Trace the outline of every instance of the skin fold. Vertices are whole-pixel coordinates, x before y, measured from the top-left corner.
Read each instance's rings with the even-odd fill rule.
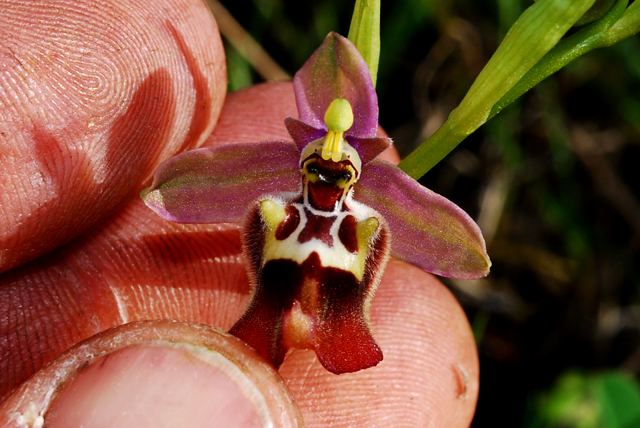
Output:
[[[115,58],[120,68],[110,68],[114,75],[103,78],[113,87],[99,100],[90,93],[71,94],[53,106],[42,102],[38,111],[20,95],[29,79],[18,81],[7,78],[17,73],[20,54],[3,36],[0,67],[1,110],[0,153],[3,247],[15,250],[3,253],[4,273],[0,274],[0,399],[5,401],[21,384],[67,350],[109,328],[136,321],[166,319],[200,323],[228,330],[242,313],[250,293],[238,225],[180,225],[164,221],[144,206],[135,193],[147,185],[156,165],[173,153],[198,146],[213,128],[203,146],[288,138],[283,118],[297,115],[291,82],[260,85],[228,96],[218,117],[225,90],[223,58],[213,21],[197,1],[172,2],[148,4],[144,31],[132,25],[116,36],[120,45],[136,34],[131,46],[148,46],[139,61],[127,60],[132,48],[119,50],[97,49],[90,54],[99,64]],[[476,405],[479,372],[476,348],[464,312],[450,292],[437,279],[414,266],[391,259],[373,300],[370,312],[373,335],[386,357],[377,367],[339,376],[325,371],[312,351],[291,350],[278,370],[308,426],[433,426],[464,427],[470,424]],[[78,57],[58,58],[49,67],[69,73],[49,73],[48,81],[40,81],[41,92],[69,85],[69,76],[87,76],[93,63],[73,62]],[[1,31],[27,32],[46,24],[37,13],[24,14],[18,19],[1,20]],[[123,16],[134,15],[122,1],[107,7],[104,25],[119,28]],[[89,28],[91,4],[79,3],[77,14],[71,16],[72,28]],[[27,124],[51,116],[46,131],[59,137],[36,139]],[[40,187],[32,184],[33,171],[50,174]],[[107,110],[93,126],[86,125],[99,106]],[[29,207],[38,207],[38,221],[16,221],[28,217]],[[120,136],[116,149],[109,149],[109,137],[117,129]],[[253,352],[236,349],[246,358],[259,359]],[[388,151],[382,156],[397,163],[397,153]],[[166,97],[153,91],[173,85]],[[0,405],[1,420],[10,416],[7,408]]]

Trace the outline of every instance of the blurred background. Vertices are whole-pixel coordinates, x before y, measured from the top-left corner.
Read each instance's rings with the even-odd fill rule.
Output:
[[[640,427],[640,261],[640,36],[636,35],[609,48],[593,51],[546,80],[475,132],[421,180],[422,184],[454,201],[478,221],[485,235],[493,265],[491,276],[479,281],[445,281],[464,307],[477,339],[481,366],[480,396],[473,427]],[[382,2],[382,47],[378,80],[381,124],[393,138],[401,156],[405,156],[438,128],[460,101],[505,34],[531,0],[398,0]],[[331,30],[347,35],[354,2],[339,0],[222,0],[232,19],[211,2],[227,41],[230,92],[266,80],[292,76]],[[258,59],[254,68],[228,40],[233,39]],[[246,31],[272,60],[260,54],[242,31]]]

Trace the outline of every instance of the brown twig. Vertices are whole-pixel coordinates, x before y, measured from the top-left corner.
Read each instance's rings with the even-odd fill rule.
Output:
[[[214,0],[205,0],[214,16],[218,24],[221,33],[230,44],[251,64],[261,77],[267,81],[291,80],[291,76],[274,61],[268,54],[218,1]]]
[[[596,188],[609,203],[614,207],[633,229],[636,240],[640,238],[640,204],[631,190],[624,182],[604,155],[603,141],[599,141],[607,137],[603,136],[597,137],[580,127],[576,126],[571,130],[571,138],[573,149],[584,164],[591,176]]]
[[[546,276],[562,283],[568,283],[575,279],[577,266],[571,259],[565,258],[544,250],[535,248],[531,246],[513,243],[505,240],[497,240],[492,242],[489,248],[489,252],[493,258],[507,264],[526,268],[542,276]]]

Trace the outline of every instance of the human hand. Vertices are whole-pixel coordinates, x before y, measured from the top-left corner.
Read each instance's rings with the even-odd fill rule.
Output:
[[[92,216],[108,219],[68,245],[0,276],[0,393],[6,400],[0,408],[0,419],[10,426],[31,402],[37,404],[35,414],[48,402],[47,389],[76,377],[85,383],[71,383],[51,406],[44,419],[61,423],[72,413],[77,416],[101,410],[113,414],[107,400],[114,395],[131,409],[118,407],[120,412],[134,414],[135,426],[160,425],[151,417],[158,416],[171,426],[169,416],[195,427],[194,409],[213,409],[219,422],[228,417],[250,414],[255,405],[228,382],[204,381],[216,363],[194,365],[190,345],[219,346],[223,355],[242,366],[251,384],[257,385],[274,413],[292,411],[295,407],[283,408],[287,392],[279,386],[278,376],[244,345],[211,329],[184,323],[150,322],[132,324],[99,334],[109,328],[135,321],[169,319],[206,324],[227,330],[240,315],[250,293],[236,225],[178,225],[161,220],[130,194],[144,186],[156,164],[174,151],[184,149],[196,108],[171,126],[161,124],[185,113],[185,103],[195,106],[205,86],[211,105],[202,133],[213,126],[224,85],[211,61],[219,61],[219,41],[211,34],[212,28],[189,26],[189,22],[206,22],[198,2],[161,7],[157,2],[147,8],[157,10],[156,22],[170,22],[183,36],[188,51],[196,61],[176,72],[175,81],[198,81],[188,76],[203,76],[199,97],[195,84],[172,92],[184,101],[169,104],[157,101],[146,106],[147,96],[120,109],[153,121],[152,135],[161,125],[183,138],[164,138],[141,161],[125,154],[137,147],[133,138],[110,140],[111,145],[125,140],[115,161],[93,160],[116,183],[100,185],[85,167],[77,173],[91,183],[67,198],[69,204],[61,220],[48,213],[41,219],[61,221],[70,229],[77,230],[76,216],[84,217],[93,204],[73,205],[74,199],[91,200],[121,187],[117,166],[128,161],[140,169],[134,184],[112,197],[125,207],[113,214],[100,206]],[[312,351],[295,351],[289,354],[279,372],[308,426],[468,426],[474,411],[478,388],[478,362],[472,335],[461,307],[439,281],[414,266],[391,260],[372,303],[371,320],[375,337],[385,355],[378,367],[336,377],[322,368]],[[290,83],[261,85],[229,96],[214,132],[204,145],[260,141],[272,138],[288,138],[282,119],[297,115]],[[121,136],[135,135],[146,122],[118,120],[118,113],[103,122],[103,136],[117,124]],[[128,74],[141,76],[122,83],[124,93],[135,94],[156,70],[143,60],[144,67]],[[62,149],[53,170],[61,183],[74,158]],[[186,60],[185,50],[166,50],[157,53],[167,65]],[[157,386],[173,384],[176,380],[188,385],[191,396],[177,402],[175,390]],[[85,15],[83,19],[103,20],[116,29],[124,17],[107,14],[107,18]],[[10,169],[3,160],[3,180],[15,181],[20,169]],[[167,33],[166,25],[147,28],[150,40]],[[5,142],[20,148],[26,139],[20,131]],[[74,109],[91,112],[91,93]],[[100,352],[110,352],[111,357],[84,368]],[[22,188],[19,193],[40,205],[39,195]],[[26,224],[23,236],[37,237],[37,230]],[[155,398],[147,409],[136,406],[147,397]],[[48,111],[51,116],[78,114],[65,106],[68,112]],[[26,121],[34,114],[23,108],[19,116]],[[121,62],[124,71],[142,64]],[[125,366],[139,377],[120,375]],[[88,397],[100,404],[92,409],[84,400]],[[71,348],[50,367],[41,367]],[[47,161],[51,151],[36,150]],[[74,148],[70,139],[57,145]],[[7,398],[13,388],[22,384],[21,389]],[[37,20],[23,31],[43,24]],[[77,28],[92,28],[79,21]],[[87,135],[87,127],[77,133]]]

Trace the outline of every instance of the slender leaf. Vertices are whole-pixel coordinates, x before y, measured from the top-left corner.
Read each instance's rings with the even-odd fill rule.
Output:
[[[595,0],[540,0],[525,11],[512,27],[495,53],[476,80],[461,103],[451,114],[448,119],[432,136],[401,163],[400,167],[412,177],[419,178],[443,158],[465,138],[487,120],[493,107],[560,39],[591,6]]]

